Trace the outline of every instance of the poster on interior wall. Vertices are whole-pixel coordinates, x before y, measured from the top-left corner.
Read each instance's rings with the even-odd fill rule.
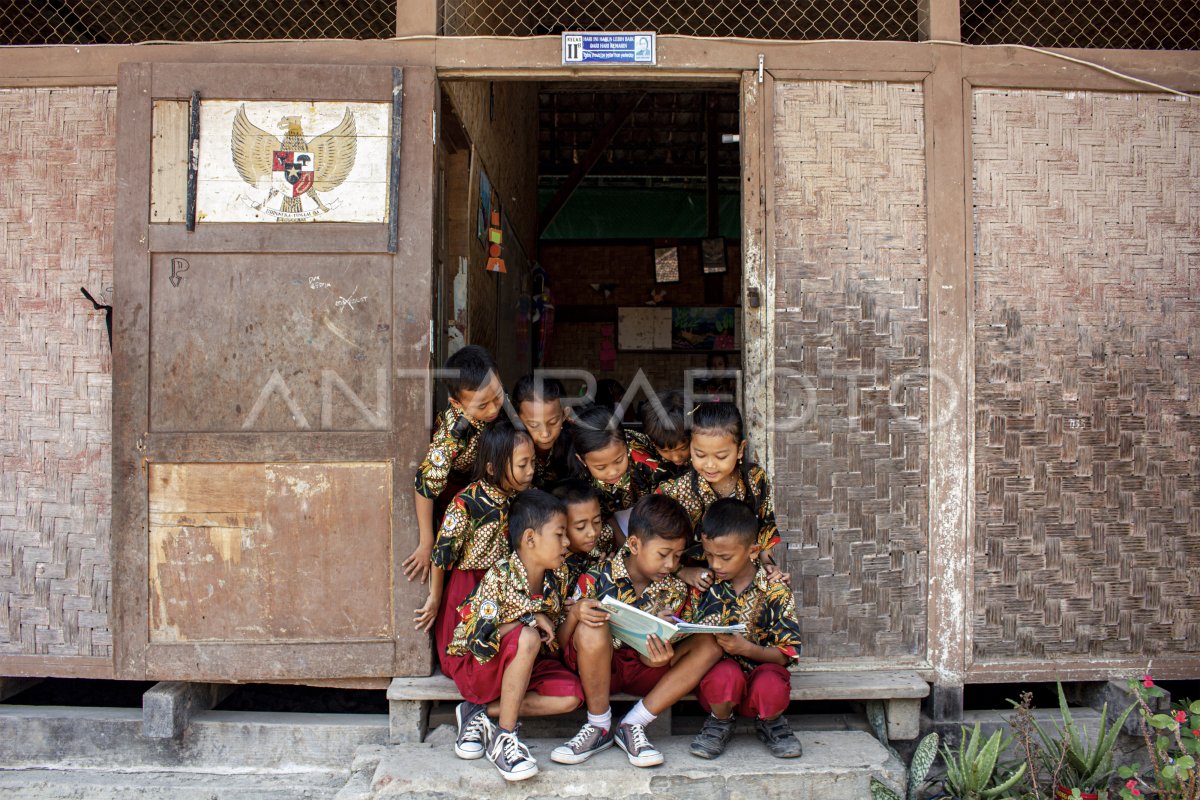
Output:
[[[493,189],[486,173],[481,166],[478,173],[479,177],[478,196],[477,237],[482,245],[488,246],[487,238],[489,223],[492,217],[493,195]]]
[[[618,349],[623,350],[670,350],[672,346],[672,309],[668,307],[620,307],[618,311]]]
[[[213,100],[200,102],[197,222],[344,222],[383,223],[388,217],[391,103],[294,102]]]
[[[736,349],[736,324],[735,309],[731,307],[672,307],[672,349],[679,351],[724,351]]]

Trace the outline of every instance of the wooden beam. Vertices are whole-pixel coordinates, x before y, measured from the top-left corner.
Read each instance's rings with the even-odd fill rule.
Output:
[[[397,37],[426,35],[433,36],[438,35],[439,4],[438,0],[396,0],[396,22],[395,33]]]
[[[952,41],[956,42],[961,41],[959,0],[920,0],[918,11],[918,25],[920,38],[924,41]]]
[[[574,171],[564,182],[539,216],[539,238],[562,209],[570,197],[600,158],[611,143],[616,134],[632,114],[646,94],[642,92],[633,96],[610,117],[604,128],[599,131],[585,155]]]

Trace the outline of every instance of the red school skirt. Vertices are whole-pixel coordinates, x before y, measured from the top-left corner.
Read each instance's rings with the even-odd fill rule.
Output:
[[[443,596],[434,625],[434,642],[442,672],[449,677],[448,659],[452,658],[445,653],[453,638],[454,631],[460,621],[457,610],[459,605],[471,594],[486,574],[486,570],[472,570],[452,569],[447,572],[448,579],[443,588]]]

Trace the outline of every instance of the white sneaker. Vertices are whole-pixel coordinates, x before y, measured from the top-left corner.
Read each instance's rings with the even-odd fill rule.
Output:
[[[569,741],[555,748],[551,753],[551,758],[555,763],[570,764],[578,764],[584,762],[592,756],[614,745],[614,734],[612,730],[606,732],[590,724],[585,722],[578,733]]]
[[[516,731],[509,732],[498,728],[491,740],[486,753],[487,757],[496,767],[506,781],[519,781],[534,777],[538,772],[538,767],[527,746],[520,741]]]

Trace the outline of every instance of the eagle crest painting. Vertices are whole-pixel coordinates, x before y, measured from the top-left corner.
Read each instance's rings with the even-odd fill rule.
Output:
[[[312,219],[330,211],[334,204],[327,204],[321,197],[321,192],[330,192],[344,183],[354,167],[357,148],[356,118],[347,106],[339,125],[307,140],[299,116],[282,116],[277,125],[283,133],[282,138],[250,122],[243,103],[238,109],[233,121],[231,141],[232,159],[237,172],[244,181],[257,189],[266,188],[266,193],[253,207],[259,211],[281,220]],[[270,178],[269,187],[264,187],[263,178]]]

